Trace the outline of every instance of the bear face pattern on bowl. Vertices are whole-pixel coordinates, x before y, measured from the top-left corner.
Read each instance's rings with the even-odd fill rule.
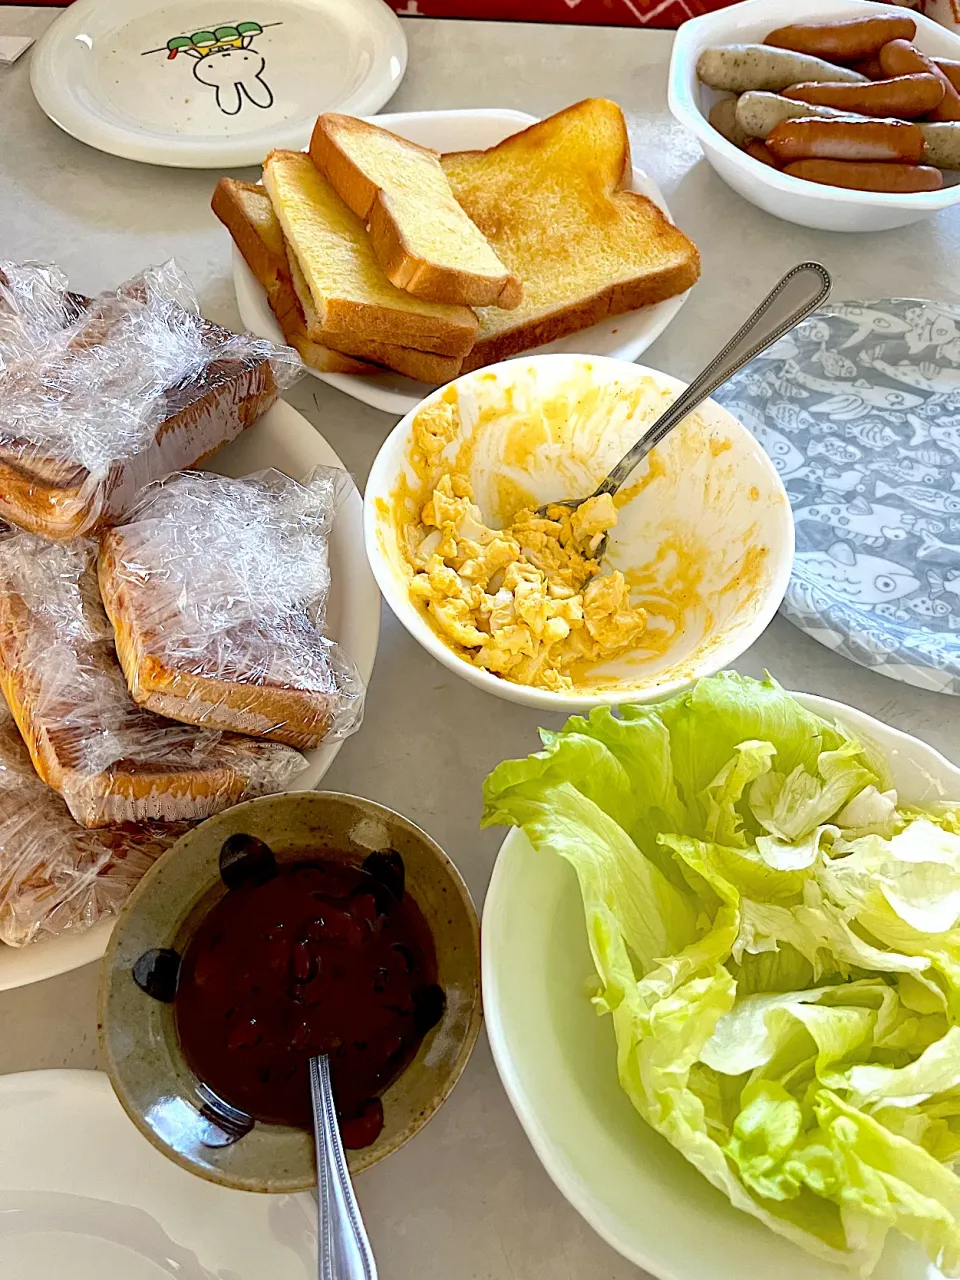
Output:
[[[384,1094],[384,1128],[373,1145],[347,1153],[350,1170],[356,1174],[392,1153],[423,1127],[453,1089],[473,1049],[481,1022],[479,979],[479,925],[470,895],[452,862],[429,836],[403,817],[370,801],[337,793],[301,792],[259,798],[226,811],[193,829],[148,872],[120,916],[105,959],[100,988],[101,1043],[112,1085],[129,1116],[151,1143],[181,1167],[219,1184],[249,1191],[290,1192],[315,1185],[313,1134],[300,1128],[258,1123],[224,1105],[191,1073],[178,1042],[172,1003],[180,957],[200,918],[227,892],[221,880],[220,851],[228,837],[242,833],[266,842],[280,863],[307,855],[348,857],[359,862],[372,852],[393,849],[404,861],[407,888],[430,928],[436,952],[437,980],[447,997],[442,1018],[425,1036],[414,1059]]]

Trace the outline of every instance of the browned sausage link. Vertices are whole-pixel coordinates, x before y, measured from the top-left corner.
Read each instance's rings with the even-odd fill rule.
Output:
[[[954,88],[960,91],[960,61],[944,59],[934,59],[936,67],[948,78]]]
[[[808,159],[789,164],[783,169],[786,174],[821,184],[875,192],[907,193],[937,190],[944,184],[941,171],[927,166],[814,159]]]
[[[945,91],[942,101],[929,115],[931,121],[960,120],[960,95],[949,79],[939,67],[907,41],[898,39],[887,44],[881,50],[879,56],[882,67],[887,76],[894,77],[925,72],[937,75],[943,83]]]
[[[773,154],[761,140],[756,138],[752,138],[745,143],[743,149],[746,153],[763,164],[774,168],[779,169],[779,165]]]
[[[874,55],[866,59],[860,60],[851,64],[851,69],[856,71],[865,76],[871,80],[877,80],[884,79],[885,75],[880,64],[878,56]]]
[[[766,144],[780,163],[787,164],[799,160],[816,158],[852,161],[896,162],[910,164],[920,161],[924,144],[923,134],[917,125],[900,121],[845,118],[813,118],[799,117],[779,123],[767,137]]]
[[[803,23],[786,26],[773,31],[765,38],[764,43],[845,64],[867,58],[877,53],[888,42],[900,39],[910,42],[916,35],[916,25],[913,20],[890,16],[859,19],[837,22]]]
[[[873,117],[892,117],[902,119],[913,119],[926,115],[939,105],[944,96],[944,86],[939,77],[924,72],[863,84],[802,82],[783,91],[783,97],[816,105],[832,107],[846,112]]]

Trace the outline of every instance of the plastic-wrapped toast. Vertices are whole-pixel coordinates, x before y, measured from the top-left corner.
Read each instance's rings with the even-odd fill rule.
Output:
[[[322,632],[331,573],[327,561],[327,539],[337,507],[351,483],[345,472],[319,467],[303,485],[274,470],[236,480],[201,472],[180,473],[145,489],[125,524],[103,538],[99,561],[99,582],[105,608],[114,628],[117,652],[133,698],[140,706],[190,724],[240,732],[303,748],[350,733],[360,725],[364,687],[353,665]]]
[[[96,545],[91,539],[59,544],[7,527],[0,531],[0,686],[41,779],[62,795],[77,822],[89,827],[135,822],[199,820],[248,797],[284,789],[304,766],[303,758],[290,747],[167,721],[136,706],[130,696],[114,650],[113,633],[101,603],[96,580]]]
[[[19,526],[53,540],[96,533],[120,519],[140,487],[174,470],[195,465],[254,423],[302,367],[295,352],[252,337],[234,334],[200,317],[190,285],[173,262],[149,270],[116,290],[91,299],[70,292],[57,268],[0,262],[0,514]]]
[[[19,733],[5,706],[0,703],[0,942],[13,947],[84,930],[117,913],[147,868],[188,829],[187,824],[127,826],[91,831],[75,824],[62,798],[37,777]]]

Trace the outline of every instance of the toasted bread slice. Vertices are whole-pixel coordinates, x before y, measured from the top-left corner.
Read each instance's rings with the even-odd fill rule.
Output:
[[[390,282],[418,297],[438,302],[516,308],[523,297],[520,279],[506,269],[488,242],[455,199],[436,152],[420,146],[362,119],[328,112],[318,117],[309,148],[314,162],[349,208],[365,221],[374,251]]]
[[[307,326],[308,337],[323,342],[321,334],[343,334],[462,358],[472,347],[477,331],[477,316],[467,307],[431,302],[414,297],[390,283],[378,262],[362,221],[345,205],[308,156],[300,152],[273,151],[264,163],[264,183],[285,235],[303,271],[313,301],[320,333]]]
[[[189,830],[189,824],[135,826],[127,825],[88,831],[73,820],[62,798],[37,776],[24,743],[4,702],[0,697],[0,942],[15,947],[67,933],[73,936],[118,913],[136,883],[155,860]]]
[[[255,277],[269,295],[278,287],[289,286],[285,244],[281,227],[267,193],[262,186],[223,177],[218,182],[211,201],[211,209],[228,230],[241,254]]]
[[[459,374],[462,360],[346,334],[328,334],[322,329],[308,287],[294,255],[289,252],[282,229],[265,187],[222,177],[215,191],[211,207],[230,232],[247,264],[267,294],[269,302],[288,343],[296,349],[305,363],[320,371],[367,375],[380,373],[384,367],[431,384],[447,382]],[[308,316],[310,330],[323,336],[323,342],[308,337]]]
[[[126,822],[199,820],[250,797],[284,789],[306,764],[297,751],[278,743],[190,728],[139,709],[131,699],[114,648],[112,628],[103,609],[96,579],[97,542],[90,540],[52,543],[6,526],[0,528],[0,687],[41,779],[63,796],[74,819],[85,827],[99,827]]]
[[[351,353],[342,352],[308,337],[304,310],[293,283],[286,243],[280,223],[264,187],[223,177],[218,183],[211,205],[213,211],[229,230],[242,256],[267,294],[269,303],[288,343],[296,349],[306,364],[322,372],[368,375],[380,373],[385,366],[427,382],[448,380],[459,373],[460,361],[381,343],[368,343],[342,335]],[[309,299],[309,289],[303,284],[303,295]],[[319,323],[314,321],[314,332],[320,332]],[[310,314],[316,316],[310,299]]]
[[[363,695],[361,678],[341,648],[323,634],[322,622],[329,590],[327,535],[336,508],[338,487],[329,469],[320,466],[302,485],[275,470],[240,479],[199,472],[174,474],[144,494],[125,525],[111,530],[101,542],[98,570],[101,598],[114,630],[117,654],[132,698],[140,707],[196,726],[227,730],[313,750],[329,737],[346,735],[359,725]]]
[[[464,362],[464,371],[494,362],[593,325],[604,318],[658,302],[690,289],[699,276],[699,256],[693,243],[647,198],[623,189],[632,172],[628,136],[621,108],[604,99],[588,99],[532,126],[486,151],[443,155],[442,164],[458,201],[507,264],[523,281],[524,297],[517,310],[482,309],[477,343]]]
[[[306,321],[305,332],[322,332],[328,345],[347,354],[367,359],[414,379],[432,384],[442,384],[460,375],[462,359],[376,341],[349,333],[328,334],[320,328],[319,321],[308,284],[298,261],[291,248],[287,246],[289,267],[296,295]]]
[[[0,430],[0,514],[17,525],[52,541],[93,536],[119,522],[140,488],[175,469],[195,467],[254,423],[275,402],[295,363],[283,350],[237,336],[187,310],[171,311],[168,268],[152,269],[112,291],[90,299],[48,283],[44,293],[32,289],[30,281],[45,269],[6,263],[1,280],[16,283],[4,306],[4,334],[0,336],[0,368],[3,372],[5,412]],[[138,428],[126,415],[124,387],[143,386]],[[98,447],[91,453],[88,441],[95,427]],[[171,324],[175,325],[178,341],[170,343]],[[116,419],[129,423],[120,431]]]
[[[212,211],[227,228],[246,263],[267,294],[268,300],[288,344],[296,349],[306,364],[323,372],[370,374],[380,371],[373,366],[327,348],[307,338],[303,315],[290,278],[282,229],[264,187],[224,177],[219,180],[211,202]]]

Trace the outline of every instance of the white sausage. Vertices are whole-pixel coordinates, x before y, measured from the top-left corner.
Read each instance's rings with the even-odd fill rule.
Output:
[[[711,125],[724,137],[736,146],[741,147],[749,140],[750,135],[741,129],[737,121],[737,99],[731,97],[718,101],[711,110],[708,117]]]
[[[779,124],[788,119],[800,117],[836,117],[849,114],[832,108],[808,104],[784,98],[776,94],[765,92],[746,92],[737,101],[736,115],[738,125],[746,134],[763,139]]]
[[[738,93],[754,90],[775,92],[801,82],[866,82],[867,78],[858,72],[834,65],[817,58],[760,44],[739,44],[707,49],[702,52],[697,63],[697,75],[702,82],[713,88]]]
[[[949,122],[917,123],[924,136],[925,146],[922,161],[942,169],[960,169],[960,121]]]

